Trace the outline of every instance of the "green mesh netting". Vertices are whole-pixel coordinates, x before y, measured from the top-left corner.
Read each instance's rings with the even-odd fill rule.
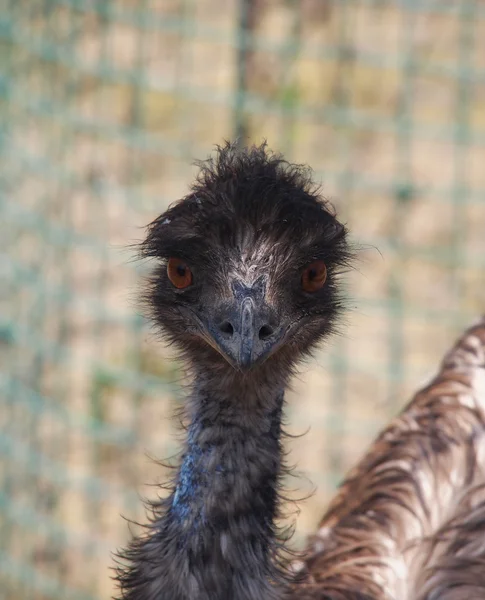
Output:
[[[258,143],[263,137],[291,160],[312,164],[327,196],[332,198],[362,247],[357,270],[349,277],[350,308],[342,332],[304,371],[288,398],[291,433],[310,433],[290,443],[291,458],[318,489],[301,507],[295,540],[298,546],[312,529],[343,472],[359,456],[374,433],[406,401],[411,391],[430,373],[455,333],[485,307],[485,5],[480,1],[263,0],[1,0],[0,15],[0,599],[102,599],[114,592],[109,576],[110,552],[127,541],[128,529],[120,515],[144,519],[139,496],[156,493],[143,484],[162,479],[165,473],[146,456],[169,457],[178,446],[171,414],[178,401],[178,368],[138,314],[137,289],[143,269],[127,246],[143,236],[141,227],[184,193],[193,173],[192,160],[207,157],[214,144],[238,134]],[[294,493],[300,497],[313,488],[305,478]]]

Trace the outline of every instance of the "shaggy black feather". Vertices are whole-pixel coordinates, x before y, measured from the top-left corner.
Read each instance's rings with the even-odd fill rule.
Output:
[[[346,228],[338,222],[330,205],[322,199],[308,169],[287,163],[281,156],[270,153],[264,145],[242,150],[228,143],[218,150],[215,158],[199,164],[200,172],[188,195],[151,223],[140,254],[158,261],[146,297],[152,316],[167,340],[175,344],[186,362],[193,386],[187,400],[187,414],[190,421],[185,448],[169,497],[151,506],[152,515],[144,536],[133,540],[128,549],[120,554],[121,564],[117,575],[123,600],[272,600],[280,597],[286,575],[279,556],[284,540],[275,523],[278,513],[280,481],[285,472],[281,444],[281,422],[285,389],[298,361],[332,330],[342,305],[337,277],[352,257],[346,239]],[[289,324],[285,342],[266,360],[247,372],[232,367],[209,340],[202,324],[216,321],[219,309],[231,294],[230,282],[237,278],[250,283],[265,280],[265,298],[276,318]],[[302,269],[315,260],[325,260],[328,276],[323,289],[311,294],[301,290]],[[167,278],[166,262],[171,256],[185,260],[193,273],[193,283],[186,289],[176,289]]]

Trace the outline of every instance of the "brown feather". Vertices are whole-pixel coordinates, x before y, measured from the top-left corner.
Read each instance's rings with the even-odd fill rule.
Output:
[[[424,541],[423,546],[425,562],[417,576],[415,600],[473,600],[485,597],[485,486],[479,484],[468,488],[459,496],[453,516],[428,540]]]
[[[347,477],[325,515],[302,560],[293,562],[296,583],[292,587],[292,597],[302,599],[387,599],[391,600],[449,598],[454,600],[477,597],[476,588],[481,590],[480,597],[485,597],[485,509],[483,488],[485,463],[485,319],[466,332],[444,359],[438,373],[428,386],[417,393],[409,405],[378,437],[363,458]],[[457,574],[467,592],[452,590],[445,597],[443,590],[456,579]],[[460,559],[454,554],[457,547],[462,548],[462,557],[468,566],[466,575],[459,572]],[[471,524],[477,527],[476,534]]]

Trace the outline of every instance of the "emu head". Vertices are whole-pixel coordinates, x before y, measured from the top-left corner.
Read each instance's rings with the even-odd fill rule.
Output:
[[[149,225],[147,238],[142,245],[142,256],[160,259],[147,297],[153,317],[164,333],[192,363],[210,366],[212,370],[233,371],[240,374],[265,369],[288,371],[301,356],[307,354],[323,336],[333,329],[336,315],[341,305],[336,277],[349,258],[345,227],[336,219],[332,209],[319,195],[308,169],[287,163],[281,156],[268,152],[265,145],[242,150],[227,144],[218,150],[215,158],[199,163],[200,172],[188,195],[170,208]]]

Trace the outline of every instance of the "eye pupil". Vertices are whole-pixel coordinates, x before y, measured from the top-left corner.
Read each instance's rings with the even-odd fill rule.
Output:
[[[179,265],[176,270],[178,275],[181,277],[184,277],[186,273],[186,267],[183,265]]]
[[[308,277],[311,281],[312,280],[317,276],[317,271],[313,268],[314,269],[310,269],[308,273]]]

